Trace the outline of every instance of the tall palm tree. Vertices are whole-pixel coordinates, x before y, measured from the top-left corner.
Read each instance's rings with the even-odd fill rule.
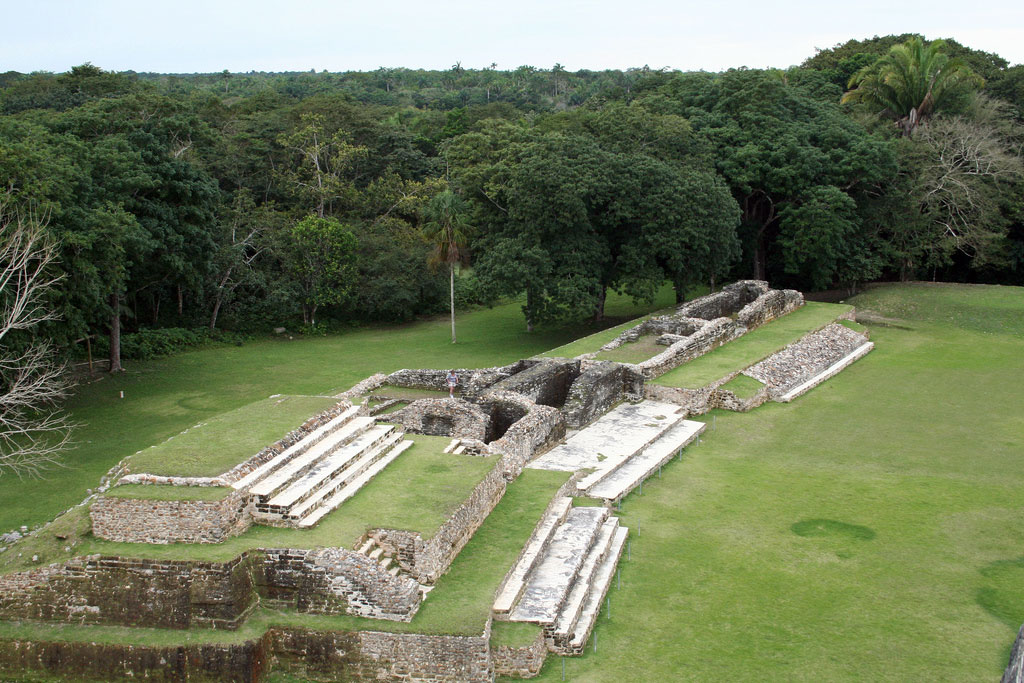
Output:
[[[927,43],[915,36],[901,44],[893,46],[887,54],[874,63],[861,69],[851,77],[847,87],[852,88],[843,95],[842,102],[861,102],[880,110],[881,114],[895,119],[904,136],[910,137],[920,123],[926,120],[953,96],[980,87],[984,82],[959,58],[951,59],[941,51],[945,44],[942,39]]]
[[[456,263],[466,263],[468,256],[467,243],[474,229],[468,222],[467,207],[464,201],[449,188],[432,197],[425,210],[427,220],[423,227],[424,234],[434,247],[431,259],[434,264],[445,263],[449,266],[450,284],[450,300],[452,343],[456,343],[454,288],[454,267]]]

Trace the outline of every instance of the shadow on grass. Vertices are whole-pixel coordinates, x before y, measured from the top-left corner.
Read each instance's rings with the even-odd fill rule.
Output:
[[[978,589],[976,596],[976,603],[1001,621],[1016,631],[1024,621],[1024,557],[1013,560],[1002,560],[991,563],[980,570],[981,575],[986,579],[984,586]]]
[[[871,540],[875,538],[876,532],[870,528],[865,526],[850,524],[834,520],[824,519],[809,519],[795,523],[790,527],[792,532],[803,537],[816,537],[845,538],[853,540]]]

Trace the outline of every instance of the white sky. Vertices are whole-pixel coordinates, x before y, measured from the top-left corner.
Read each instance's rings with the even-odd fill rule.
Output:
[[[527,64],[546,69],[558,62],[570,70],[641,67],[718,71],[732,67],[787,67],[841,41],[917,31],[928,38],[951,37],[970,47],[997,53],[1014,64],[1024,62],[1024,3],[1020,0],[901,2],[890,0],[857,0],[853,2],[741,0],[723,3],[658,0],[521,0],[499,3],[487,0],[299,0],[286,2],[263,0],[0,0],[0,70],[62,72],[87,61],[105,69],[165,72],[372,70],[380,66],[444,69],[459,61],[467,68],[482,68],[495,61],[502,70]]]

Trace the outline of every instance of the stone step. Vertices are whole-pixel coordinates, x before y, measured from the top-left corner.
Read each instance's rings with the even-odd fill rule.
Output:
[[[366,540],[360,548],[356,551],[362,554],[368,555],[376,543],[375,539],[371,537]]]
[[[316,429],[305,437],[289,447],[232,485],[237,490],[248,488],[271,473],[297,455],[302,453],[310,447],[346,424],[358,415],[361,406],[355,405],[348,408],[332,420]]]
[[[619,524],[618,518],[612,516],[604,522],[594,544],[589,552],[577,578],[554,624],[551,634],[556,644],[568,641],[576,626],[587,597],[591,591],[597,570],[605,558],[610,548]]]
[[[295,478],[285,487],[281,489],[263,505],[276,508],[290,509],[296,506],[320,488],[328,484],[338,476],[342,476],[349,467],[365,453],[385,441],[394,434],[399,440],[402,436],[390,425],[375,425],[347,443],[335,449],[311,465],[302,475]],[[257,503],[258,509],[262,505]]]
[[[619,526],[616,531],[610,547],[594,576],[590,591],[585,602],[571,638],[564,650],[557,650],[563,654],[580,654],[585,646],[600,613],[604,600],[610,588],[613,577],[628,537],[628,528]]]
[[[352,419],[339,429],[294,457],[250,488],[250,492],[259,498],[266,499],[270,497],[278,490],[287,485],[295,478],[301,475],[321,458],[357,437],[375,424],[374,417],[360,416]]]
[[[593,473],[580,482],[579,489],[583,490],[597,481],[607,472],[612,470],[643,449],[685,417],[678,406],[646,399],[637,404],[623,403],[548,452],[528,463],[528,468],[568,471],[592,469]]]
[[[683,448],[696,440],[707,426],[702,422],[682,420],[642,451],[626,461],[586,488],[586,494],[591,497],[598,498],[613,502],[620,499],[642,483]]]
[[[326,501],[336,492],[343,488],[356,479],[376,462],[402,441],[404,434],[395,431],[362,452],[356,460],[338,476],[329,480],[314,493],[306,497],[303,501],[286,512],[284,518],[292,520],[297,520],[303,518]]]
[[[562,496],[556,501],[538,523],[512,571],[497,597],[493,606],[494,612],[499,615],[509,613],[522,593],[527,577],[542,555],[548,544],[556,527],[563,522],[572,505],[572,498]]]
[[[557,528],[544,556],[531,572],[519,601],[510,614],[510,620],[538,623],[547,626],[552,625],[557,617],[594,541],[609,513],[606,507],[577,507],[570,510],[564,522]]]
[[[383,553],[383,548],[379,546],[368,554],[368,557],[375,560],[379,559]]]
[[[399,443],[369,467],[365,471],[319,506],[297,522],[296,526],[303,528],[309,528],[313,526],[321,519],[355,494],[358,490],[408,448],[412,445],[412,441],[405,440]]]

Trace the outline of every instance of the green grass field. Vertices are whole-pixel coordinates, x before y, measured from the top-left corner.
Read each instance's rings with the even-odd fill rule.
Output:
[[[719,411],[703,440],[623,503],[623,523],[633,529],[631,560],[622,562],[622,588],[611,592],[612,615],[598,626],[598,652],[566,660],[567,681],[658,680],[891,681],[998,681],[1024,614],[1024,466],[1024,288],[915,285],[874,288],[851,302],[871,315],[898,320],[900,327],[870,326],[877,349],[834,378],[789,404],[768,404],[746,415]],[[561,681],[561,659],[550,657],[539,680]]]
[[[715,412],[704,438],[624,501],[620,515],[631,530],[630,559],[621,563],[621,588],[611,588],[611,615],[602,614],[596,632],[598,648],[566,661],[566,680],[998,681],[1024,614],[1024,466],[1024,288],[916,284],[874,287],[852,301],[876,344],[875,350],[835,377],[789,404],[767,404],[750,413]],[[488,365],[538,353],[537,337],[504,337],[498,309],[465,315],[467,345],[476,337],[476,360],[455,361],[442,322],[421,324],[419,333],[394,342],[394,357],[385,355],[383,331],[361,331],[337,337],[196,352],[140,366],[139,373],[85,388],[96,401],[75,412],[94,416],[88,433],[107,438],[93,452],[100,473],[120,458],[229,408],[272,393],[316,394],[348,385],[380,368]],[[514,484],[409,625],[390,624],[385,627],[436,632],[471,632],[562,475],[527,471]],[[143,630],[0,624],[0,637],[50,637],[141,641]],[[365,621],[349,617],[317,617],[263,610],[246,623],[245,632],[257,633],[269,623],[295,623],[320,628],[352,628]],[[14,482],[3,482],[5,502],[23,511],[0,510],[9,529],[19,519],[46,519]],[[57,473],[74,491],[65,497],[75,503],[100,475],[87,479],[84,469]],[[719,361],[731,369],[786,342],[776,338]],[[244,633],[147,631],[158,640],[244,637]],[[63,519],[37,542],[55,544],[51,533],[83,526],[81,510]],[[378,344],[379,362],[356,347],[343,355],[339,349],[356,339]],[[549,657],[539,681],[561,681],[561,657]],[[499,628],[494,642],[516,643],[530,639],[525,630]],[[316,543],[340,542],[357,530],[340,524]],[[255,372],[270,354],[281,388]],[[553,347],[571,338],[571,329],[543,333]],[[309,349],[354,359],[331,367]],[[57,494],[47,492],[42,506],[56,507]],[[125,403],[109,389],[128,385]],[[188,372],[202,374],[203,382],[181,378]],[[149,545],[146,554],[173,550]],[[752,339],[771,323],[732,344]],[[418,357],[402,344],[419,344]],[[147,407],[128,409],[133,398]]]
[[[807,302],[804,306],[782,317],[772,321],[708,353],[669,371],[650,381],[659,385],[697,389],[721,378],[732,372],[743,369],[794,342],[809,332],[820,328],[832,321],[839,315],[850,309],[850,305]]]

